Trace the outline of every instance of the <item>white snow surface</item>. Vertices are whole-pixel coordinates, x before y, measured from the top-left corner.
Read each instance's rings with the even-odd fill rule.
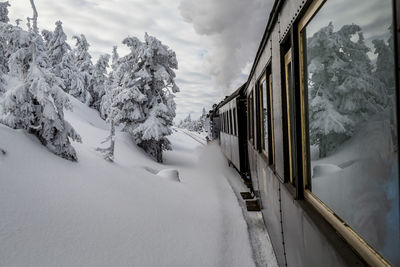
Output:
[[[114,163],[106,162],[95,149],[108,134],[108,127],[95,112],[71,97],[74,112],[66,112],[66,118],[82,137],[83,143],[73,143],[78,155],[78,162],[74,163],[58,157],[42,146],[36,138],[20,130],[16,130],[0,125],[0,148],[6,150],[6,155],[0,154],[0,266],[255,266],[246,223],[236,197],[223,174],[228,167],[218,148],[213,146],[205,147],[181,132],[175,132],[169,137],[174,150],[164,153],[165,164],[155,163],[123,133],[117,132]],[[167,169],[179,175],[180,183],[155,174]]]

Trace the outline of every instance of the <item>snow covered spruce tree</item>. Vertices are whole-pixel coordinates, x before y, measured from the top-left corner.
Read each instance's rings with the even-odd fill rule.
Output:
[[[85,35],[81,34],[80,36],[72,36],[76,41],[76,47],[73,52],[75,59],[75,63],[82,75],[84,83],[84,90],[81,95],[76,96],[81,102],[85,103],[90,106],[92,105],[93,101],[92,97],[93,91],[93,84],[92,80],[93,70],[93,64],[91,58],[91,56],[88,51],[89,45],[86,39]]]
[[[58,66],[60,72],[58,73],[63,80],[64,84],[64,91],[77,98],[78,99],[82,100],[82,98],[85,94],[84,77],[76,65],[74,55],[70,52],[64,55],[61,62]]]
[[[93,96],[92,94],[93,101],[92,106],[100,112],[100,107],[102,99],[105,94],[105,89],[107,85],[107,69],[109,66],[108,61],[109,63],[110,55],[106,54],[100,56],[94,67],[93,76]]]
[[[100,116],[105,120],[108,116],[112,102],[114,92],[116,92],[115,87],[118,87],[120,83],[122,77],[124,73],[124,71],[118,71],[119,66],[119,56],[117,52],[117,46],[113,46],[112,57],[112,62],[111,66],[112,70],[110,72],[106,81],[104,94],[101,99],[99,111],[100,111]]]
[[[370,50],[365,44],[361,28],[357,25],[345,25],[335,33],[333,24],[329,22],[329,25],[322,28],[307,40],[308,65],[309,79],[310,131],[311,144],[319,146],[320,157],[324,157],[331,151],[353,135],[355,126],[366,119],[370,115],[379,111],[383,104],[380,100],[383,92],[383,85],[372,76],[373,67],[367,54]],[[358,41],[352,41],[353,35],[358,35]]]
[[[67,37],[63,30],[62,23],[61,21],[58,21],[55,23],[56,27],[53,33],[50,36],[48,33],[44,32],[44,36],[48,38],[49,38],[47,44],[47,53],[50,60],[50,63],[54,70],[54,72],[58,77],[60,74],[61,70],[59,66],[63,58],[63,56],[71,50],[71,47],[67,44],[66,39],[67,41]]]
[[[8,9],[9,5],[8,1],[4,2],[0,2],[0,24],[1,22],[0,28],[1,26],[0,32],[0,96],[5,90],[5,82],[4,75],[8,72],[7,61],[8,61],[6,53],[7,45],[7,40],[3,30],[1,30],[6,28],[9,21],[8,14]]]
[[[47,51],[48,49],[49,51],[50,41],[52,40],[53,36],[53,32],[45,29],[41,31],[41,34],[44,40],[45,46]]]
[[[383,96],[385,100],[384,107],[385,117],[389,119],[390,122],[391,136],[394,151],[397,151],[398,148],[396,122],[396,105],[395,101],[396,97],[395,72],[395,67],[393,55],[394,53],[394,43],[393,39],[392,26],[388,28],[390,35],[386,42],[382,40],[377,39],[372,41],[375,49],[374,53],[377,54],[376,67],[374,73],[374,77],[378,80],[384,85],[384,89],[385,93]]]
[[[0,22],[7,23],[9,22],[8,13],[8,8],[10,5],[8,1],[4,1],[6,2],[0,2]]]
[[[175,116],[175,105],[173,93],[180,92],[174,81],[175,75],[173,69],[177,69],[178,65],[175,53],[160,41],[154,37],[150,36],[146,33],[144,43],[134,37],[128,37],[122,42],[131,49],[131,53],[121,59],[119,70],[124,72],[119,86],[115,88],[114,98],[110,110],[110,118],[117,124],[124,124],[123,130],[130,133],[136,143],[159,162],[162,162],[162,151],[170,148],[170,144],[166,136],[172,133],[171,128],[173,119]]]
[[[42,38],[38,34],[25,32],[18,27],[13,27],[12,31],[14,36],[18,37],[20,49],[11,54],[9,61],[10,71],[10,75],[22,82],[9,88],[0,100],[0,104],[2,108],[1,122],[15,129],[24,129],[38,138],[42,144],[46,146],[49,150],[58,155],[69,160],[76,161],[77,157],[76,153],[70,142],[69,137],[73,140],[80,141],[80,137],[68,122],[64,120],[64,108],[72,108],[67,96],[62,89],[62,80],[57,77],[51,72],[48,58],[46,54]]]

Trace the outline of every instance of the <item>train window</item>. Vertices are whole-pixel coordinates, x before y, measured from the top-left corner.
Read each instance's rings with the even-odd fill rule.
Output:
[[[224,132],[224,113],[221,113],[221,121],[220,119],[221,123],[221,132]]]
[[[284,103],[286,116],[285,121],[287,145],[286,152],[287,161],[288,165],[287,169],[288,171],[287,175],[285,175],[291,184],[295,184],[295,178],[294,180],[295,170],[295,154],[293,150],[294,148],[295,129],[294,124],[294,95],[293,90],[292,59],[292,50],[290,47],[284,56],[284,75],[285,79],[284,83],[285,91],[285,105]]]
[[[223,116],[221,115],[223,115],[221,112],[220,117],[220,122],[221,132],[223,132],[224,131],[223,126]]]
[[[268,157],[269,157],[268,150],[268,136],[269,132],[268,125],[268,119],[269,115],[267,101],[267,84],[266,77],[264,74],[261,79],[260,79],[258,83],[258,87],[260,99],[260,110],[261,140],[261,149],[264,154]]]
[[[248,121],[249,125],[248,130],[249,131],[248,134],[250,142],[254,145],[254,112],[253,107],[254,109],[253,102],[253,92],[252,90],[248,98]]]
[[[269,105],[269,122],[268,120],[269,126],[270,138],[268,139],[269,143],[269,152],[270,156],[269,160],[271,165],[275,165],[275,155],[274,134],[273,113],[273,99],[272,94],[273,90],[272,85],[272,71],[271,67],[269,67],[267,73],[267,78],[268,76],[267,82],[268,88],[267,92],[268,96],[268,100],[267,101]]]
[[[227,116],[227,112],[224,113],[225,117],[225,123],[226,127],[225,132],[228,133],[229,133],[229,126]]]
[[[309,11],[299,23],[300,72],[303,148],[303,166],[306,189],[305,196],[322,202],[356,232],[354,240],[358,240],[357,235],[364,239],[368,245],[366,251],[373,249],[381,255],[394,266],[400,266],[399,184],[398,153],[398,129],[395,64],[392,20],[392,0],[354,0],[352,1],[315,1],[310,7]]]
[[[228,128],[227,119],[226,112],[224,112],[224,132],[227,133],[228,133]]]
[[[266,155],[269,164],[274,164],[273,145],[273,133],[272,126],[273,128],[272,113],[272,79],[271,70],[269,66],[266,72],[259,81],[258,84],[260,100],[260,118],[261,130],[260,128],[261,134],[261,151]]]
[[[219,120],[220,126],[220,131],[223,132],[223,124],[222,119]]]
[[[230,129],[230,134],[233,134],[233,129],[232,114],[232,110],[229,110],[229,115]]]
[[[231,130],[231,126],[229,120],[229,111],[226,111],[226,115],[227,129],[227,133],[229,134]]]
[[[236,108],[233,108],[233,118],[234,128],[233,126],[234,131],[234,135],[237,136],[237,125],[236,112]]]

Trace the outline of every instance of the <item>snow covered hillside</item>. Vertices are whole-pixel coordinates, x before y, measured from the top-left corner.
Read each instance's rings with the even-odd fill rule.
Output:
[[[95,149],[108,134],[108,127],[95,111],[71,97],[74,112],[66,112],[66,119],[81,135],[83,143],[73,143],[78,156],[78,163],[60,158],[41,145],[37,139],[21,130],[16,130],[0,125],[0,147],[6,151],[5,155],[0,154],[0,266],[254,266],[247,227],[236,197],[223,174],[227,169],[226,162],[216,147],[211,146],[206,148],[183,133],[175,132],[169,138],[174,149],[164,154],[164,164],[155,163],[123,133],[117,133],[115,157],[115,163],[106,162]],[[174,170],[178,170],[180,182],[173,175],[177,174]]]

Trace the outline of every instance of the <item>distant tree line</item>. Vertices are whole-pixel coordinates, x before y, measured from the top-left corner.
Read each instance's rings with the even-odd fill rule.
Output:
[[[180,128],[186,129],[190,131],[199,132],[207,131],[205,121],[206,123],[207,114],[205,108],[203,107],[202,113],[200,117],[196,120],[193,120],[191,119],[191,115],[189,113],[184,119],[179,122],[177,126]]]

